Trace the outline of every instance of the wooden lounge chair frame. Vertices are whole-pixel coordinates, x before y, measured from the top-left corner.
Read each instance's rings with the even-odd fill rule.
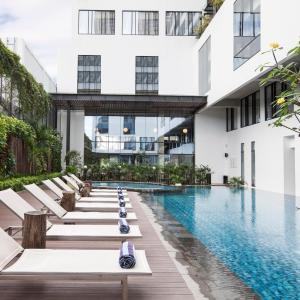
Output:
[[[77,250],[69,249],[65,250],[57,249],[24,249],[12,238],[0,228],[0,280],[32,280],[33,278],[45,280],[69,280],[71,279],[78,280],[121,281],[122,287],[122,300],[128,300],[128,276],[151,276],[152,272],[148,263],[144,250],[136,250],[135,254],[136,258],[136,264],[134,268],[130,269],[123,269],[118,265],[119,250]]]
[[[118,225],[73,225],[53,224],[47,219],[47,229],[46,236],[47,240],[120,240],[124,241],[128,238],[137,238],[142,237],[140,230],[138,225],[130,225],[130,232],[127,234],[120,234]],[[24,219],[24,213],[34,211],[37,210],[33,207],[16,193],[13,190],[9,189],[0,192],[0,200],[18,217],[23,221]]]

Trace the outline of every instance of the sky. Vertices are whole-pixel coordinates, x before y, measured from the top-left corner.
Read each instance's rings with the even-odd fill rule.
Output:
[[[57,79],[57,60],[60,47],[66,39],[70,38],[71,32],[71,4],[72,0],[0,0],[0,37],[18,37],[23,38],[31,50],[51,77]]]

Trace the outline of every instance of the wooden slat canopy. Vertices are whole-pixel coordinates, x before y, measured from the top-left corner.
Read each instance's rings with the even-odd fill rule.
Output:
[[[192,115],[197,111],[206,105],[207,101],[205,96],[175,96],[153,95],[115,95],[93,94],[52,94],[52,97],[54,105],[57,109],[84,110],[87,116],[104,115],[128,115],[155,116],[159,115],[172,116],[188,116]]]

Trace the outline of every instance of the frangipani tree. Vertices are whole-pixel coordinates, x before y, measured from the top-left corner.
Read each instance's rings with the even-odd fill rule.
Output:
[[[300,136],[300,72],[299,68],[300,46],[300,40],[297,46],[292,49],[288,52],[288,56],[293,57],[292,62],[285,64],[279,64],[277,57],[277,52],[284,49],[276,42],[270,44],[270,50],[264,53],[271,53],[274,60],[274,63],[267,63],[261,66],[260,67],[260,71],[270,70],[267,76],[260,81],[262,86],[275,81],[278,81],[286,84],[287,89],[278,96],[273,103],[273,105],[278,107],[278,109],[275,116],[277,117],[272,124],[274,127],[284,127],[296,133]],[[291,126],[287,121],[291,119],[296,120],[296,126]]]

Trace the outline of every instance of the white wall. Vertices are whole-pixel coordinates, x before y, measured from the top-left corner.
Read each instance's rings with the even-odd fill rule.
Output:
[[[192,50],[198,40],[192,36],[165,36],[165,12],[169,10],[172,11],[201,11],[202,5],[200,0],[154,0],[150,1],[146,0],[129,0],[125,1],[121,0],[93,0],[85,1],[82,0],[78,1],[74,1],[73,16],[73,37],[64,45],[60,55],[60,60],[58,68],[58,91],[62,93],[77,93],[77,65],[78,55],[102,55],[102,94],[135,94],[135,56],[159,56],[159,93],[163,95],[197,95],[198,91],[197,76],[197,57],[192,55]],[[150,10],[159,11],[160,25],[160,34],[157,36],[150,36],[122,35],[122,10]],[[116,28],[115,35],[78,35],[78,9],[105,10],[115,10]]]
[[[241,157],[240,151],[241,143],[245,143],[245,181],[251,186],[251,142],[255,140],[256,148],[256,187],[260,189],[283,193],[285,192],[284,181],[285,170],[284,159],[284,138],[293,135],[291,132],[283,128],[275,128],[269,125],[270,122],[263,122],[258,124],[232,131],[227,134],[228,138],[229,152],[230,158],[236,159],[236,168],[229,168],[229,176],[241,176],[240,168],[241,169],[240,161]],[[300,179],[299,174],[300,168],[300,164],[296,162],[295,166],[298,171],[298,177],[296,177],[296,182],[298,185],[298,195],[300,195]],[[295,146],[295,152],[296,159],[300,152],[299,145]],[[295,139],[299,139],[297,136]]]
[[[195,133],[196,137],[195,141],[196,165],[205,164],[209,165],[213,171],[212,180],[213,183],[223,183],[223,174],[232,177],[241,177],[241,143],[245,143],[244,169],[245,167],[245,180],[250,187],[251,185],[251,142],[255,141],[256,169],[256,187],[259,189],[282,193],[291,193],[290,186],[287,188],[285,182],[292,180],[291,176],[295,176],[295,194],[300,197],[300,138],[285,128],[275,128],[270,125],[273,121],[263,122],[228,132],[226,132],[226,123],[225,110],[221,108],[210,108],[195,116]],[[292,145],[288,145],[295,150],[295,156],[294,171],[291,167],[290,160],[286,160],[285,138],[295,137]],[[290,122],[289,125],[296,124],[296,122]],[[225,153],[229,154],[228,158],[225,158]]]
[[[209,166],[213,172],[212,177],[212,183],[223,183],[223,175],[228,175],[227,167],[228,161],[225,157],[225,153],[229,151],[226,146],[228,139],[225,130],[224,115],[225,117],[225,110],[221,108],[211,108],[206,110],[203,113],[195,115],[195,153],[196,155],[195,160],[196,166],[200,166],[201,164]]]
[[[70,151],[76,150],[80,153],[82,160],[84,157],[84,128],[85,128],[84,124],[85,120],[84,121],[85,115],[83,110],[79,110],[77,111],[71,111],[70,116]],[[67,110],[58,110],[57,115],[57,129],[60,133],[62,138],[62,166],[65,166],[66,145],[67,137]]]
[[[84,121],[85,116],[85,112],[82,110],[79,110],[75,111],[71,111],[70,118],[70,151],[78,151],[80,154],[83,162],[84,154],[84,130],[85,126],[84,125],[85,119]]]
[[[212,108],[213,105],[225,99],[230,99],[237,102],[233,105],[239,106],[240,99],[233,100],[232,94],[240,91],[245,97],[245,84],[257,81],[260,75],[256,68],[263,63],[272,61],[270,54],[264,55],[258,53],[234,72],[233,67],[233,6],[234,0],[226,0],[217,14],[194,48],[194,55],[198,56],[198,52],[209,36],[211,37],[211,88],[208,94],[208,107],[196,115],[195,125],[196,157],[196,163],[208,164],[214,172],[212,179],[213,183],[222,183],[222,175],[241,176],[241,143],[245,143],[245,180],[251,186],[251,142],[256,141],[256,188],[282,193],[286,190],[284,185],[285,177],[292,175],[286,171],[287,167],[284,163],[284,138],[294,134],[283,128],[274,128],[269,126],[270,122],[264,122],[264,97],[261,98],[261,123],[226,133],[226,121],[225,108]],[[261,0],[261,52],[269,49],[269,44],[274,41],[279,42],[285,49],[278,53],[279,60],[285,59],[287,51],[297,44],[300,34],[300,27],[298,23],[298,16],[300,9],[300,2],[296,0],[290,0],[284,1],[284,6],[289,8],[287,13],[283,10],[282,1]],[[295,136],[295,168],[296,194],[300,197],[300,138]],[[229,154],[228,158],[223,157],[225,152]],[[200,88],[201,82],[198,82]]]
[[[199,50],[210,35],[211,39],[211,89],[208,95],[208,104],[210,105],[219,101],[259,75],[258,66],[267,62],[271,62],[272,58],[270,54],[262,55],[262,52],[269,50],[269,43],[276,41],[285,49],[278,53],[279,60],[285,58],[289,49],[295,46],[298,42],[300,34],[299,18],[300,4],[300,0],[285,0],[284,2],[271,0],[261,0],[261,52],[257,54],[235,71],[233,69],[233,5],[236,0],[226,0],[221,8],[213,19],[209,26],[194,47],[193,55],[197,58]],[[201,86],[201,81],[197,83]]]
[[[49,93],[56,93],[56,84],[53,79],[49,76],[43,67],[39,62],[32,52],[23,39],[19,38],[11,37],[13,38],[4,38],[3,40],[10,50],[11,50],[20,56],[20,61],[33,76],[37,82],[42,84],[45,90]]]

